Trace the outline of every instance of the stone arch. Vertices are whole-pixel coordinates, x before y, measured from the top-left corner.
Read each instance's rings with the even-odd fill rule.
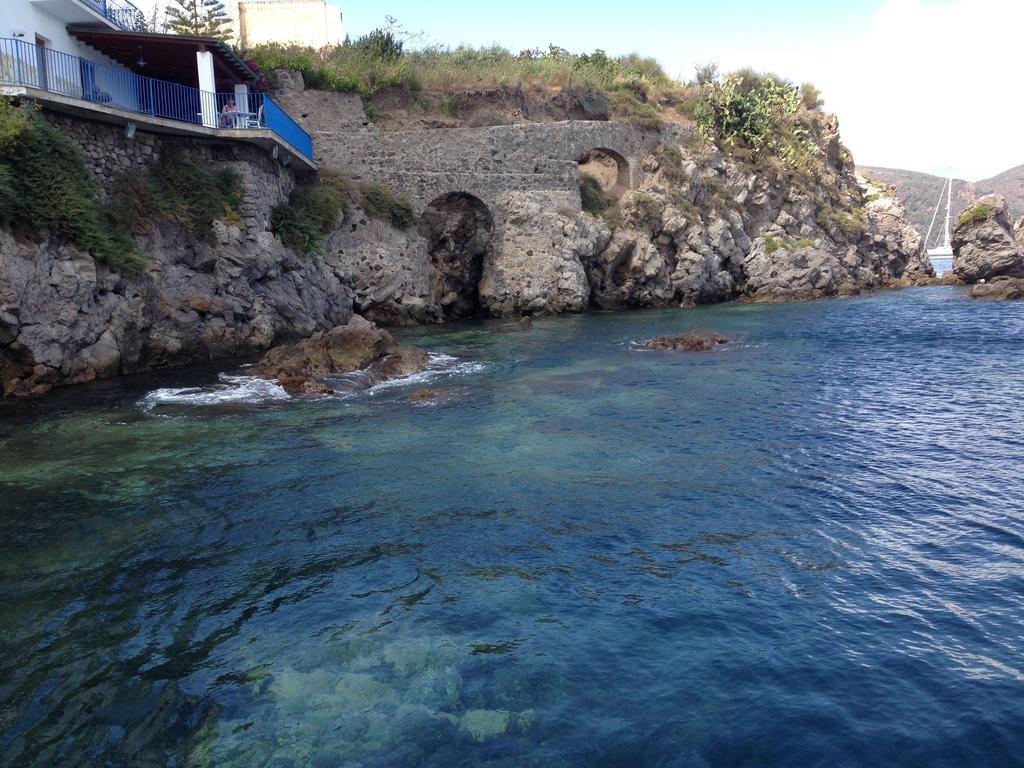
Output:
[[[491,248],[494,230],[494,220],[489,207],[479,198],[466,192],[450,192],[437,197],[427,205],[420,220],[419,232],[426,240],[432,266],[431,287],[446,319],[471,317],[480,314],[479,282],[482,276],[484,260]]]
[[[612,149],[604,147],[596,147],[583,151],[577,159],[581,174],[588,174],[596,178],[604,191],[619,197],[630,188],[630,172],[629,163],[623,155]]]

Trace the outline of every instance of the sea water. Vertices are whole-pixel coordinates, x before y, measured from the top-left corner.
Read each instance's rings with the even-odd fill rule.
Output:
[[[938,257],[932,256],[930,259],[936,275],[940,277],[948,273],[952,272],[952,257]]]
[[[154,374],[58,391],[42,402],[0,405],[0,763],[4,766],[1009,766],[1024,756],[1024,407],[1024,303],[973,303],[957,288],[931,288],[812,303],[616,313],[420,328],[400,334],[435,353],[431,369],[409,381],[328,398],[297,401],[238,366]],[[694,328],[725,332],[733,341],[710,353],[649,352],[638,341]],[[410,401],[411,391],[429,385],[436,399]]]

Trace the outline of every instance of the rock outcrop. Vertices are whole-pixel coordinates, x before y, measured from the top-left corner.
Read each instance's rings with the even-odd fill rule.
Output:
[[[987,300],[1019,300],[1024,299],[1024,279],[1000,276],[986,282],[981,282],[974,285],[970,292],[971,298]]]
[[[657,351],[709,351],[729,341],[727,337],[717,333],[705,333],[697,331],[688,331],[674,337],[660,336],[640,343],[644,348]]]
[[[126,276],[113,272],[90,256],[55,240],[34,243],[0,229],[0,382],[4,395],[40,395],[57,385],[77,383],[122,374],[262,351],[278,341],[301,338],[319,329],[347,322],[352,312],[351,294],[320,258],[299,259],[267,231],[249,238],[235,226],[216,224],[214,243],[198,240],[177,227],[165,227],[144,237],[140,243],[150,263],[140,275]]]
[[[1024,277],[1024,248],[1019,240],[1022,228],[1018,227],[1016,235],[1008,219],[1005,200],[1000,195],[987,195],[978,199],[961,217],[953,233],[953,272],[966,283],[971,284],[999,276]]]
[[[321,379],[341,376],[356,371],[366,371],[365,384],[373,384],[418,372],[427,367],[429,360],[425,352],[415,347],[399,345],[392,335],[359,315],[353,315],[347,324],[325,331],[320,331],[297,343],[273,348],[253,367],[252,372],[256,375],[274,379],[291,394],[322,394],[332,391]]]

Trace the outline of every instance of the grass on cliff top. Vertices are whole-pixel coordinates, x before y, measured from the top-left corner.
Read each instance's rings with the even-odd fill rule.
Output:
[[[407,51],[399,40],[379,31],[350,43],[318,50],[292,45],[270,44],[255,47],[245,54],[266,71],[283,68],[301,71],[308,88],[355,93],[368,97],[389,87],[412,92],[424,91],[445,92],[503,87],[514,88],[538,86],[588,93],[608,93],[613,115],[651,125],[660,123],[658,104],[692,104],[697,90],[670,78],[655,60],[634,54],[612,57],[599,50],[591,54],[574,54],[553,45],[547,50],[528,50],[516,54],[500,46],[447,48],[436,46]]]
[[[75,143],[58,129],[48,123],[36,112],[6,99],[0,99],[0,222],[33,237],[55,236],[64,239],[118,271],[132,273],[142,268],[146,261],[123,228],[112,217],[113,207],[102,204],[98,189]]]

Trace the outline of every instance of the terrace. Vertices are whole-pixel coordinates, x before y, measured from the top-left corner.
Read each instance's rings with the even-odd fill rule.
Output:
[[[81,114],[102,121],[134,125],[158,132],[240,140],[262,145],[286,164],[292,161],[314,170],[312,139],[269,94],[250,92],[249,86],[256,78],[255,73],[223,43],[205,38],[69,27],[69,33],[120,66],[107,65],[18,39],[0,38],[0,92],[34,98],[51,110]],[[102,5],[107,13],[117,12],[110,1],[88,0],[90,5]]]

